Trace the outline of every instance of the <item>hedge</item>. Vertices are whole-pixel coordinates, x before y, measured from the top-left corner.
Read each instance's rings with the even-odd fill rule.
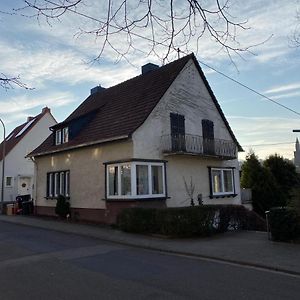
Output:
[[[291,241],[300,238],[300,217],[297,212],[293,209],[288,207],[279,207],[270,209],[269,216],[269,223],[272,236],[272,239],[276,241]]]
[[[122,211],[118,217],[117,226],[122,230],[127,232],[153,234],[159,234],[174,237],[208,236],[220,232],[224,232],[228,230],[242,229],[251,230],[266,230],[265,221],[255,213],[246,209],[245,207],[237,205],[203,205],[202,206],[175,208],[156,209],[154,208],[127,208]]]

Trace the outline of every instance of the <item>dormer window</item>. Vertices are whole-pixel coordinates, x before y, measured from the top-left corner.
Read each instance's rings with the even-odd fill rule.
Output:
[[[63,128],[62,133],[62,143],[67,143],[68,141],[69,134],[68,129],[68,127],[64,127],[66,128]]]
[[[62,137],[61,133],[61,129],[57,130],[56,129],[55,137],[56,135],[55,144],[57,145],[61,144],[61,135]]]
[[[68,127],[63,127],[65,128],[56,130],[55,135],[55,144],[58,145],[65,143],[67,143],[69,138],[69,134]]]

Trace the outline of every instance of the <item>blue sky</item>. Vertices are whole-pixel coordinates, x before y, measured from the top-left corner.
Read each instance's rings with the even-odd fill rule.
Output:
[[[137,51],[129,55],[132,65],[123,60],[117,63],[115,54],[111,51],[106,51],[99,62],[90,63],[99,53],[99,41],[92,35],[74,36],[80,28],[88,26],[87,21],[71,15],[66,16],[59,22],[52,22],[51,26],[42,20],[38,21],[34,18],[27,18],[16,15],[0,14],[1,35],[0,40],[0,71],[8,75],[20,75],[23,82],[35,90],[18,89],[0,90],[0,117],[5,121],[8,133],[18,125],[26,121],[26,116],[38,114],[44,106],[50,107],[55,118],[59,121],[64,120],[89,94],[91,88],[99,84],[108,87],[140,74],[140,66],[150,61],[161,64],[157,57],[146,55]],[[238,55],[233,57],[238,70],[232,64],[225,53],[221,52],[215,43],[208,38],[203,38],[196,54],[198,59],[265,95],[300,113],[300,49],[292,48],[289,39],[296,25],[296,10],[300,8],[300,4],[298,0],[274,1],[254,0],[252,1],[232,1],[231,13],[241,20],[248,20],[249,30],[238,33],[239,40],[244,46],[266,42],[253,48],[254,55],[245,53],[242,60]],[[204,72],[238,140],[245,150],[240,156],[242,160],[251,147],[261,159],[271,154],[278,153],[287,158],[293,158],[294,144],[297,134],[292,132],[293,129],[300,129],[300,116],[282,108],[236,84],[207,68],[203,67]],[[9,11],[13,8],[24,6],[22,0],[8,1],[1,1],[0,11]],[[86,0],[88,4],[95,3],[84,8],[97,18],[98,1]],[[137,41],[137,45],[143,49],[145,41]],[[192,41],[190,47],[191,51],[195,49]]]

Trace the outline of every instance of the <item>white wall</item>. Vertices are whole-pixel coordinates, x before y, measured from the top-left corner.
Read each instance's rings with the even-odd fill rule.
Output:
[[[4,187],[4,201],[10,201],[15,200],[17,193],[18,176],[23,175],[34,176],[34,164],[30,159],[24,157],[28,154],[43,142],[51,133],[49,127],[53,126],[56,122],[52,115],[47,112],[29,131],[24,133],[25,135],[19,142],[7,155],[5,159],[5,176],[10,176],[14,177],[14,183],[13,187]],[[2,161],[1,166],[2,168]],[[1,181],[1,174],[0,179]],[[33,179],[32,182],[33,185]]]
[[[134,158],[160,159],[164,159],[168,160],[167,169],[167,180],[169,195],[172,199],[168,200],[168,206],[181,206],[187,204],[183,202],[187,195],[184,188],[183,175],[187,180],[192,176],[194,181],[197,181],[197,190],[194,194],[202,193],[206,203],[240,203],[240,196],[233,198],[229,198],[209,199],[208,166],[221,167],[227,166],[236,168],[235,172],[236,190],[238,194],[240,189],[238,171],[238,163],[237,159],[228,161],[187,156],[164,156],[162,152],[162,142],[161,137],[170,134],[170,113],[177,113],[185,116],[185,130],[186,134],[202,136],[202,119],[208,119],[214,122],[214,135],[216,139],[233,140],[209,93],[199,74],[194,62],[191,59],[186,65],[172,84],[161,100],[141,127],[133,134],[134,154]]]

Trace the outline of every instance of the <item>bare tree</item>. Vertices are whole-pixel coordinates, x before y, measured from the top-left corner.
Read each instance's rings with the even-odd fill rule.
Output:
[[[300,10],[298,9],[296,13],[296,23],[295,28],[290,39],[291,41],[292,46],[296,47],[300,47]]]
[[[91,9],[94,3],[90,0],[24,0],[25,6],[15,10],[28,17],[36,17],[39,21],[43,19],[50,24],[55,20],[60,20],[65,14],[73,14],[90,22],[86,29],[80,29],[79,34],[93,34],[100,42],[100,48],[96,59],[100,58],[105,50],[113,50],[121,58],[127,58],[132,51],[142,51],[149,55],[153,54],[165,60],[172,54],[181,52],[186,53],[192,50],[197,53],[201,38],[208,38],[215,42],[232,60],[232,54],[240,54],[254,46],[242,47],[236,36],[242,31],[248,29],[246,25],[247,21],[239,21],[230,14],[230,0],[176,0],[161,1],[157,0],[115,0],[99,1],[103,6],[102,10]],[[144,42],[143,46],[137,45],[140,40]]]
[[[18,87],[26,89],[33,89],[29,87],[24,83],[20,81],[20,77],[19,76],[15,77],[9,77],[4,74],[0,72],[0,87],[6,89],[6,90],[11,89],[15,87]]]

